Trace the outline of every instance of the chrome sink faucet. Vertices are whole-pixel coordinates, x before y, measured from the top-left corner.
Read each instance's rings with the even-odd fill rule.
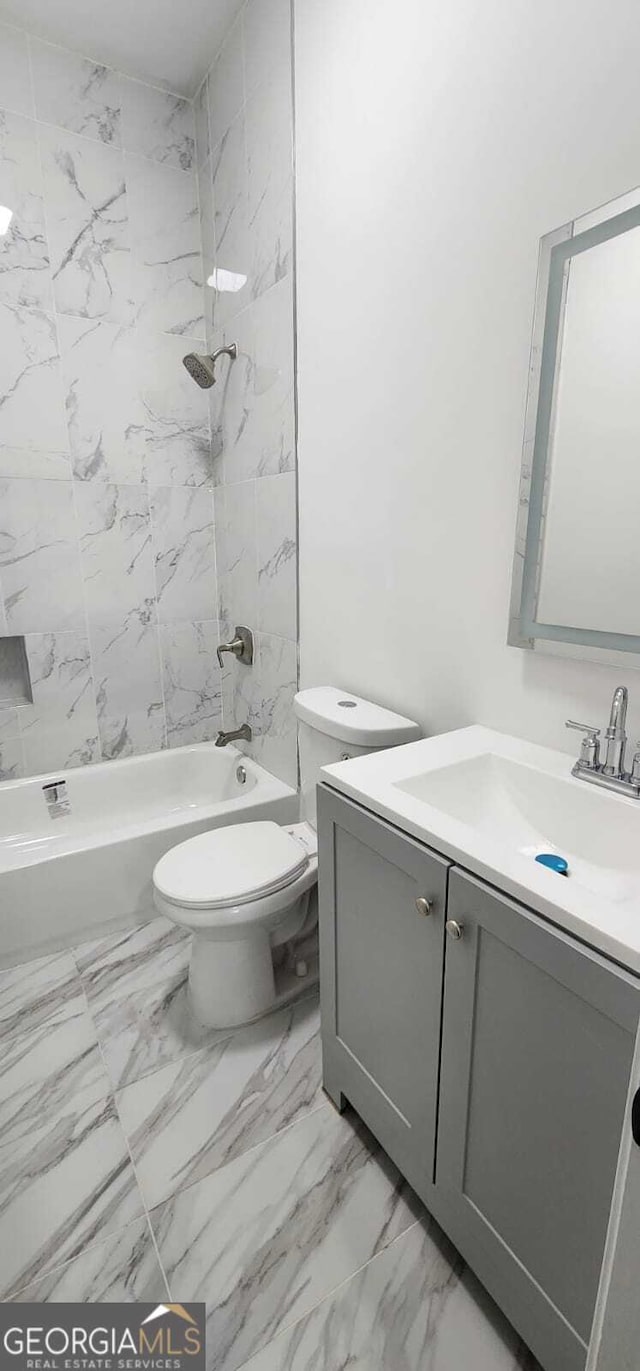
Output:
[[[626,731],[626,719],[628,703],[628,692],[626,687],[620,685],[614,692],[611,708],[609,724],[605,732],[606,746],[602,771],[607,775],[619,778],[624,775],[624,763],[627,738]]]
[[[632,798],[640,799],[640,742],[637,742],[630,773],[625,771],[625,755],[627,739],[626,720],[628,701],[627,687],[620,686],[615,689],[612,701],[609,723],[604,735],[605,741],[604,760],[600,761],[600,729],[571,720],[566,720],[566,726],[583,732],[584,736],[579,757],[572,770],[572,774],[576,777]]]

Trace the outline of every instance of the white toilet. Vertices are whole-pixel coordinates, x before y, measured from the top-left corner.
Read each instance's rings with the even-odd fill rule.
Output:
[[[310,931],[310,896],[317,879],[315,788],[322,765],[407,742],[422,736],[418,724],[333,687],[316,687],[297,694],[294,707],[298,718],[301,765],[303,780],[302,823],[281,826],[271,821],[242,823],[213,830],[174,847],[156,865],[153,876],[154,900],[159,912],[193,932],[189,979],[190,1006],[197,1020],[208,1027],[229,1027],[254,1020],[291,997],[291,989],[277,993],[275,971],[279,948]]]

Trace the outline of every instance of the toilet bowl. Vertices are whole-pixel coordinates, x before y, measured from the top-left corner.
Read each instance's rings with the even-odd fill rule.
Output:
[[[153,874],[154,902],[160,913],[192,932],[188,993],[192,1013],[201,1024],[219,1029],[250,1022],[292,997],[292,987],[278,989],[276,967],[285,944],[295,958],[295,941],[309,933],[315,905],[310,904],[317,878],[318,857],[315,827],[315,787],[322,765],[410,741],[422,735],[417,723],[333,687],[319,687],[298,693],[293,704],[298,719],[304,784],[302,797],[303,821],[285,827],[270,821],[248,822],[215,829],[176,846],[158,861]]]
[[[306,822],[283,828],[270,820],[229,826],[192,838],[172,849],[158,863],[154,872],[154,899],[158,911],[193,933],[188,992],[192,1011],[198,1022],[211,1027],[228,1027],[251,1021],[277,1005],[273,950],[297,938],[307,921],[309,894],[317,879],[317,846],[315,833]]]

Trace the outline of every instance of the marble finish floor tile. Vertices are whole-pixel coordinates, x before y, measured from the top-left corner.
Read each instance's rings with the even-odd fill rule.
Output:
[[[82,1256],[52,1270],[12,1296],[13,1302],[77,1302],[81,1303],[140,1302],[165,1301],[168,1297],[165,1279],[159,1264],[149,1224],[145,1218],[116,1233],[105,1242],[97,1243],[84,1251]]]
[[[65,1108],[78,1092],[87,1106],[105,1097],[109,1088],[94,1026],[88,1013],[86,1000],[73,958],[67,953],[39,959],[0,973],[0,1155],[12,1161],[30,1150],[34,1132],[42,1126],[42,1120]]]
[[[8,1038],[51,1021],[52,1017],[64,1016],[69,1003],[75,999],[79,990],[78,974],[73,956],[68,953],[57,953],[0,971],[0,1033],[5,1050]]]
[[[147,925],[0,972],[0,1299],[25,1302],[207,1301],[209,1371],[462,1371],[541,1371],[536,1363],[356,1115],[339,1116],[322,1096],[317,995],[309,996],[245,1028],[214,1033],[195,1027],[185,1005],[189,936],[162,918]],[[117,1095],[121,1123],[110,1091],[103,1055],[115,1080],[130,1080]]]
[[[168,920],[158,917],[131,929],[127,929],[79,944],[74,951],[74,959],[93,1011],[98,1015],[111,1005],[125,1003],[133,992],[153,987],[184,969],[188,943],[188,934]]]
[[[244,1371],[345,1371],[449,1371],[540,1371],[530,1353],[526,1350],[492,1301],[464,1268],[464,1263],[433,1223],[420,1222],[377,1255],[367,1265],[304,1318],[287,1329],[247,1362]]]
[[[111,1098],[95,1101],[91,1087],[59,1102],[40,1116],[40,1126],[33,1123],[30,1135],[17,1150],[10,1141],[0,1145],[0,1260],[0,1298],[6,1299],[53,1267],[80,1254],[87,1245],[134,1220],[144,1211],[122,1130]]]
[[[49,1020],[29,1027],[27,1014],[25,1026],[13,1033],[5,1031],[8,1025],[0,1023],[0,1156],[5,1157],[30,1152],[34,1135],[41,1127],[43,1118],[52,1118],[64,1111],[79,1094],[87,1106],[105,1098],[110,1089],[93,1024],[87,1010],[85,998],[77,981],[78,992],[74,998],[62,1001]]]
[[[0,972],[0,1298],[5,1298],[52,1268],[80,1256],[86,1245],[129,1223],[144,1211],[122,1128],[119,1122],[83,987],[72,954],[61,953]]]
[[[121,1091],[117,1098],[120,1117],[127,1136],[146,1204],[152,1207],[263,1142],[322,1104],[319,1008],[316,995],[235,1032],[232,1037],[159,1070]]]
[[[190,934],[159,917],[140,927],[83,945],[76,950],[76,960],[113,1088],[121,1088],[171,1062],[177,1061],[204,1046],[228,1037],[232,1030],[208,1030],[194,1022],[188,1007],[186,993],[190,947]]]
[[[208,1301],[207,1330],[210,1364],[217,1371],[234,1371],[286,1326],[302,1317],[380,1250],[409,1228],[422,1210],[416,1198],[358,1119],[339,1116],[328,1103],[274,1138],[233,1161],[152,1211],[151,1219],[173,1299]]]

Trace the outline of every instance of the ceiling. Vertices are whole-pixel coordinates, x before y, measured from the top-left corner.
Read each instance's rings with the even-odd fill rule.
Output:
[[[0,0],[0,18],[15,25],[131,75],[187,96],[193,95],[243,0],[66,0]]]

